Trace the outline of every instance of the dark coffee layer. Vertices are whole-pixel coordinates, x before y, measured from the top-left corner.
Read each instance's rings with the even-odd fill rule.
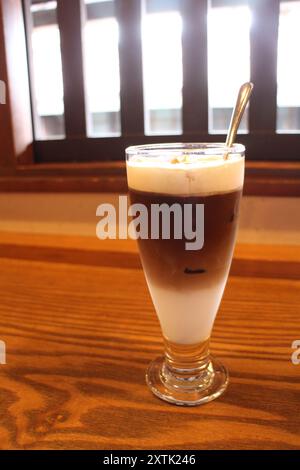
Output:
[[[180,205],[183,213],[185,204],[191,204],[195,210],[196,204],[204,204],[204,245],[201,250],[193,251],[186,250],[186,243],[190,241],[183,238],[179,240],[174,239],[174,231],[171,229],[171,239],[167,240],[160,238],[156,240],[148,239],[138,241],[142,262],[148,278],[151,282],[163,287],[181,290],[208,287],[218,282],[223,282],[227,274],[231,261],[234,245],[238,219],[239,206],[242,190],[227,193],[205,196],[171,196],[133,190],[129,189],[131,204],[139,203],[145,205],[148,210],[148,216],[149,234],[151,227],[151,204],[166,204],[170,206],[176,203]],[[193,223],[194,229],[196,221],[195,216],[197,211],[193,210]],[[174,220],[171,216],[171,228]]]

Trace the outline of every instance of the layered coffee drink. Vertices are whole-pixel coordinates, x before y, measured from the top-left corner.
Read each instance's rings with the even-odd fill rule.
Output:
[[[165,338],[173,343],[194,344],[209,338],[214,320],[220,303],[227,278],[234,246],[243,181],[243,159],[233,157],[227,160],[212,157],[206,160],[200,159],[191,163],[182,163],[176,159],[167,163],[159,163],[147,160],[131,161],[127,168],[130,198],[131,204],[140,203],[148,208],[148,225],[151,229],[151,206],[166,204],[171,207],[175,204],[180,204],[183,214],[185,205],[189,204],[193,206],[204,204],[204,246],[199,250],[186,250],[187,241],[183,235],[182,239],[174,239],[173,221],[171,217],[170,239],[150,239],[138,239],[141,258],[148,285]]]
[[[238,223],[238,216],[244,177],[244,159],[242,146],[236,146],[235,150],[228,154],[217,143],[215,151],[212,144],[199,149],[194,145],[182,149],[178,154],[178,148],[174,147],[174,156],[171,148],[160,157],[158,153],[144,156],[141,152],[131,157],[127,162],[128,184],[131,204],[143,204],[147,209],[149,234],[151,234],[153,222],[152,207],[180,207],[183,215],[189,205],[190,224],[195,232],[199,223],[204,223],[203,232],[204,237],[203,244],[197,249],[186,249],[191,240],[186,238],[183,224],[188,221],[182,217],[181,239],[175,235],[175,213],[171,213],[169,239],[164,238],[160,227],[158,237],[138,240],[140,254],[145,275],[149,289],[160,323],[166,346],[166,363],[170,365],[172,358],[182,356],[181,369],[185,369],[190,355],[194,361],[209,356],[208,347],[213,325],[221,300],[230,268]],[[204,219],[199,221],[196,216],[199,205],[204,208]],[[209,368],[209,359],[205,366]]]

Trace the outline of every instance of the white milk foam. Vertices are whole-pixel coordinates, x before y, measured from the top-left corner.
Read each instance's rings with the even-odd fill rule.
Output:
[[[206,195],[227,193],[242,188],[244,179],[244,157],[240,155],[230,155],[226,161],[222,156],[201,157],[188,163],[183,162],[159,161],[150,157],[138,157],[127,162],[128,185],[130,189],[146,192],[173,195]],[[227,279],[227,272],[223,279],[211,287],[199,288],[199,290],[179,290],[161,287],[147,278],[149,290],[164,334],[169,341],[180,344],[194,344],[207,340],[210,336],[213,325],[221,300]]]
[[[226,160],[221,156],[200,156],[195,159],[194,157],[188,162],[178,162],[172,163],[172,160],[165,161],[159,160],[154,157],[136,157],[127,162],[127,169],[128,185],[130,189],[154,193],[173,195],[206,195],[224,193],[230,192],[242,188],[244,179],[244,157],[238,154],[232,154]]]

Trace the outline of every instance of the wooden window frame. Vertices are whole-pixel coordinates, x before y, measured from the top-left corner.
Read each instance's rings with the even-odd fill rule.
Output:
[[[71,46],[70,34],[80,23],[82,4],[79,0],[64,0],[64,7],[59,9],[59,22],[63,23],[63,63],[65,86],[72,77],[72,70],[80,70],[75,83],[80,93],[75,96],[69,86],[65,94],[66,116],[66,140],[35,141],[33,136],[31,106],[31,92],[28,77],[28,64],[32,58],[27,53],[22,0],[0,0],[0,79],[7,83],[7,104],[0,107],[0,191],[11,192],[49,191],[74,192],[127,192],[125,163],[123,159],[124,151],[127,146],[145,143],[187,141],[224,141],[224,135],[208,134],[207,113],[202,110],[207,108],[207,78],[206,73],[207,56],[205,25],[199,29],[199,18],[205,18],[206,0],[184,0],[182,9],[183,19],[190,27],[184,28],[183,39],[184,73],[183,102],[183,136],[145,136],[144,131],[141,47],[137,26],[140,13],[139,0],[127,0],[125,9],[123,0],[116,0],[121,35],[124,39],[120,48],[121,88],[121,117],[122,137],[110,138],[87,138],[84,116],[84,93],[82,57],[73,58],[67,53]],[[269,17],[263,28],[268,30],[267,41],[262,40],[260,27],[253,28],[251,34],[251,76],[256,85],[251,104],[249,116],[250,134],[240,135],[238,140],[246,145],[248,158],[246,165],[245,194],[268,196],[300,196],[300,134],[276,134],[276,81],[277,39],[279,0],[253,0],[253,7],[258,18]],[[288,161],[282,161],[282,155],[291,147],[293,151]],[[262,43],[265,64],[260,60]],[[127,50],[135,50],[135,54],[125,56]],[[77,47],[81,48],[81,38],[77,37]],[[192,44],[202,44],[197,50]],[[195,66],[191,74],[191,62]],[[106,156],[100,161],[99,154]],[[195,53],[199,60],[195,63]],[[82,111],[77,114],[73,109]],[[131,73],[134,68],[134,78]]]

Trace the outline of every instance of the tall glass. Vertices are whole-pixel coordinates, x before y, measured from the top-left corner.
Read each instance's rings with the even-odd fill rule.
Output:
[[[148,216],[142,220],[148,231],[148,237],[138,238],[139,250],[147,283],[160,323],[165,345],[164,356],[156,359],[150,364],[146,376],[147,383],[153,393],[163,400],[179,405],[196,405],[213,400],[223,393],[228,383],[228,373],[224,366],[210,354],[209,347],[212,329],[228,276],[234,248],[244,176],[244,146],[237,144],[230,149],[222,144],[171,144],[131,147],[126,150],[128,184],[131,204],[139,204],[135,208],[145,207]],[[161,208],[160,219],[154,218],[153,213],[157,214]],[[171,229],[165,228],[168,221]],[[158,220],[161,225],[154,227]]]

